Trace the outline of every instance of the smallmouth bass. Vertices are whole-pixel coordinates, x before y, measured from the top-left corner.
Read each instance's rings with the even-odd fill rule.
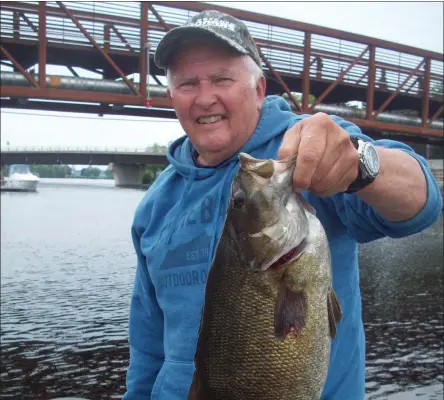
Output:
[[[297,157],[281,161],[256,159],[241,152],[239,169],[233,181],[230,200],[223,230],[208,276],[195,359],[195,371],[187,400],[319,400],[326,380],[329,362],[331,341],[336,335],[336,325],[342,318],[341,308],[333,289],[329,244],[323,227],[312,208],[301,195],[292,191],[292,179]]]

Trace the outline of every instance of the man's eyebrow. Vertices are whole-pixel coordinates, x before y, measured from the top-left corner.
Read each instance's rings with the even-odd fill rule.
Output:
[[[179,75],[174,77],[174,80],[180,82],[193,82],[198,81],[198,77],[196,76],[191,76]]]
[[[209,75],[210,78],[215,77],[227,76],[227,75],[231,76],[233,75],[233,71],[229,69],[225,68],[222,69],[214,73]]]
[[[222,68],[222,69],[214,73],[208,75],[208,78],[211,79],[218,78],[224,76],[232,76],[236,74],[230,69],[226,68]],[[196,82],[200,79],[196,76],[187,76],[182,74],[178,74],[173,77],[173,80],[180,83],[187,82]]]

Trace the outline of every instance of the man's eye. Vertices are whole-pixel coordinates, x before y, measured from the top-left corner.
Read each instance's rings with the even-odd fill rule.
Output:
[[[179,88],[185,90],[193,88],[195,86],[194,83],[190,82],[185,82],[181,84],[180,83]]]
[[[215,83],[228,83],[232,81],[230,78],[224,77],[220,77],[215,79]]]

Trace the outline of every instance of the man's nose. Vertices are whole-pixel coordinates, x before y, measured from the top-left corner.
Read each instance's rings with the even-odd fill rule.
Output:
[[[215,90],[211,82],[205,81],[201,81],[199,86],[199,90],[195,100],[195,104],[205,109],[209,108],[217,102],[217,98]]]

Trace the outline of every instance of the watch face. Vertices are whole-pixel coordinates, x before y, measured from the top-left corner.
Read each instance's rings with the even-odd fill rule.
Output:
[[[376,149],[371,145],[367,145],[365,149],[364,154],[365,164],[371,176],[373,176],[373,177],[377,175],[379,171],[379,158]]]

